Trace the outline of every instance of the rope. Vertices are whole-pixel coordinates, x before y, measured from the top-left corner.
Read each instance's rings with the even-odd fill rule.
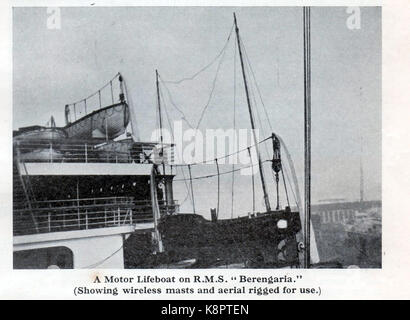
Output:
[[[212,87],[207,101],[205,105],[202,109],[200,117],[196,125],[195,129],[198,129],[202,121],[206,111],[208,108],[212,99],[220,69],[225,55],[227,46],[231,37],[233,29],[233,24],[232,26],[229,35],[226,41],[224,46],[218,55],[214,58],[212,62],[189,78],[184,78],[178,81],[169,81],[161,80],[163,84],[167,90],[171,103],[181,114],[183,119],[190,127],[192,129],[194,128],[188,120],[187,120],[185,115],[180,108],[177,107],[173,100],[169,88],[164,83],[169,83],[178,84],[184,81],[193,79],[202,72],[212,65],[216,61],[220,58],[214,78],[212,83]],[[195,139],[197,131],[195,131]]]
[[[164,108],[167,120],[171,133],[173,141],[175,141],[173,130],[173,128],[171,124],[170,119],[167,108],[167,106],[163,98],[161,87],[159,87],[160,94],[160,98],[162,98]],[[192,204],[192,200],[187,183],[185,179],[185,174],[183,168],[179,168],[181,169],[181,172],[184,178],[185,188],[186,186],[187,193],[183,201],[181,202],[181,206],[185,203],[189,196],[190,199]],[[176,172],[178,168],[178,166],[173,165],[176,167]]]
[[[119,71],[112,79],[99,89],[87,97],[79,100],[78,101],[67,104],[68,105],[72,105],[77,104],[83,101],[83,100],[87,100],[96,95],[100,91],[104,89],[114,80],[121,75],[120,74]]]
[[[102,108],[102,104],[101,91],[105,89],[108,86],[112,87],[111,88],[112,103],[114,104],[113,90],[112,85],[112,81],[120,76],[120,73],[117,73],[112,79],[99,89],[87,97],[72,103],[66,104],[66,106],[71,107],[72,105],[74,112],[74,120],[76,121],[77,119],[77,114],[76,105],[82,103],[84,104],[84,108],[85,114],[86,116],[88,114],[87,109],[87,100],[97,95],[98,95],[99,106],[100,110]],[[70,108],[67,108],[70,119],[71,121],[71,112]],[[79,110],[78,116],[80,117],[82,116],[82,112],[80,111]]]
[[[256,77],[248,56],[245,47],[241,39],[241,44],[243,48],[245,59],[246,61],[253,79],[251,83],[253,82],[256,88],[260,100],[263,107],[264,113],[269,125],[271,132],[273,132],[272,124],[268,115],[268,113],[261,94],[259,86],[257,82]],[[292,160],[288,151],[282,139],[279,137],[281,143],[285,150],[288,159],[296,189],[298,189],[297,183],[297,179]],[[295,203],[300,211],[299,205],[299,201],[300,197],[298,190],[296,190],[296,195],[292,187],[292,184],[289,184],[294,197]],[[288,205],[289,201],[287,190],[287,186],[284,177],[283,172],[284,168],[282,169],[282,173],[284,181],[284,186],[286,194]],[[261,129],[263,133],[263,128],[259,113],[257,107],[256,109],[256,110]],[[272,176],[274,175],[272,170]],[[255,103],[256,106],[256,100]],[[284,173],[287,174],[287,172]]]
[[[191,191],[192,199],[193,211],[194,215],[196,213],[195,208],[194,196],[193,189],[192,178],[190,165],[188,165],[188,168],[190,180]]]
[[[238,154],[245,151],[249,148],[253,148],[257,145],[261,144],[272,138],[272,136],[270,136],[258,142],[257,143],[247,147],[234,152],[217,158],[218,160],[230,157],[236,154]],[[206,160],[188,164],[192,166],[196,165],[205,164],[209,163],[214,162],[215,159],[211,160]],[[174,166],[187,166],[187,164],[174,164]]]
[[[132,135],[138,139],[139,139],[140,136],[135,117],[135,110],[132,95],[129,95],[128,89],[127,82],[124,76],[122,75],[121,75],[123,80],[124,81],[122,81],[125,94],[125,98],[126,104],[128,107],[128,121],[130,124]],[[119,106],[120,109],[122,109],[122,106]]]
[[[228,44],[232,34],[234,27],[234,23],[231,28],[230,32],[226,41],[223,47],[220,52],[216,55],[212,61],[204,67],[202,68],[191,76],[189,77],[183,78],[179,80],[173,81],[166,81],[164,80],[165,83],[175,84],[179,84],[185,81],[192,80],[194,79],[200,74],[214,64],[217,60],[224,52]]]
[[[253,164],[251,167],[252,173],[251,171],[252,177],[252,213],[256,212],[255,211],[255,192],[254,183],[254,179]],[[252,164],[252,159],[251,155],[250,148],[248,148],[248,151],[251,164]]]
[[[255,167],[259,165],[257,164],[253,164],[255,165],[251,165],[243,167],[237,168],[234,170],[225,171],[218,174],[221,175],[222,177],[222,175],[234,172],[241,171],[239,170]],[[201,176],[195,177],[193,177],[192,180],[196,180],[212,178],[216,176],[216,174],[210,174],[208,175]],[[183,181],[185,180],[188,181],[188,179],[175,179],[172,181],[176,182]],[[271,160],[266,160],[261,162],[262,164],[266,162],[268,162]],[[187,166],[189,166],[188,164]]]
[[[301,209],[299,205],[301,203],[301,199],[300,192],[298,186],[298,181],[296,173],[294,164],[291,156],[288,150],[286,145],[283,140],[280,136],[276,134],[277,138],[278,138],[287,158],[291,176],[293,179],[293,183],[295,187],[295,191],[294,189],[293,191],[292,184],[290,184],[291,189],[295,199],[295,201],[299,210]],[[287,175],[287,172],[285,170],[285,174]]]
[[[112,257],[121,250],[123,249],[124,245],[124,243],[123,243],[120,248],[115,251],[111,254],[105,258],[95,263],[84,267],[80,267],[79,269],[93,269],[98,266],[100,265]]]
[[[246,49],[242,41],[241,41],[243,49],[244,49],[245,57],[248,63],[250,71],[251,71],[252,77],[254,80],[255,85],[264,110],[265,116],[268,121],[271,132],[273,132],[272,125],[269,118],[266,107],[263,101],[261,93],[252,67],[246,51]]]
[[[214,79],[213,79],[211,91],[206,104],[203,108],[199,119],[196,126],[196,129],[198,129],[207,109],[208,109],[210,103],[213,96],[214,91],[220,68],[224,59],[225,53],[225,49],[221,58],[219,61],[217,69],[215,75]]]
[[[294,200],[298,209],[299,210],[300,210],[299,208],[299,204],[294,191],[292,187],[292,184],[289,184],[293,197]],[[288,180],[289,179],[290,181],[289,176],[285,167],[284,166],[283,170]]]
[[[193,129],[194,128],[191,124],[187,119],[184,112],[179,108],[178,108],[173,99],[171,93],[169,89],[166,85],[164,81],[162,79],[160,75],[159,78],[161,83],[165,88],[167,92],[168,96],[169,99],[173,107],[182,115],[181,119],[185,121],[188,125],[189,127]]]
[[[227,45],[232,32],[231,28],[231,32],[226,43],[221,52],[217,57],[219,57],[222,55],[221,59],[219,61],[215,75],[212,84],[211,91],[208,97],[207,101],[205,105],[202,109],[200,117],[195,127],[195,130],[198,130],[199,126],[202,121],[206,111],[207,110],[212,99],[219,73],[225,54]],[[165,83],[168,82],[163,80],[160,76],[161,82],[167,90],[168,96],[171,102],[175,109],[181,113],[182,117],[181,119],[185,121],[192,130],[194,128],[191,124],[187,119],[184,112],[179,108],[176,105],[172,98],[171,92]],[[195,131],[195,135],[194,138],[196,138],[196,135],[197,131]]]
[[[286,197],[288,205],[289,209],[290,208],[290,204],[288,195],[286,182],[284,174],[284,170],[282,167],[282,175],[284,186]]]
[[[254,85],[256,86],[258,91],[260,100],[263,102],[259,89],[257,85],[256,79],[253,73],[251,64],[249,59],[246,53],[246,50],[244,44],[241,39],[240,39],[242,47],[243,47],[245,54],[245,67],[247,67],[248,71],[248,73],[252,73],[249,71],[252,71],[254,81],[249,81],[249,93],[252,99],[259,124],[259,126],[261,130],[263,136],[265,136],[265,132],[263,124],[259,110],[255,92],[254,89]],[[268,119],[270,128],[270,132],[274,132],[273,131],[268,115],[265,109],[265,117]],[[268,158],[270,158],[270,153],[269,153],[267,145],[265,145],[265,151]],[[275,180],[275,178],[273,174],[271,179]],[[251,80],[253,79],[248,79]]]
[[[252,168],[259,165],[257,164],[253,164],[255,165],[250,165],[238,168],[234,169],[236,170],[231,170],[220,173],[220,175],[224,175],[230,173],[239,171],[243,169],[250,168]],[[202,179],[211,178],[216,176],[216,174],[210,174],[212,175],[207,175],[195,177],[192,178],[192,180],[197,180]],[[175,179],[172,181],[177,182],[186,180],[188,179]],[[266,160],[261,162],[262,164],[266,162],[268,162],[271,160]],[[190,167],[190,165],[186,165],[189,167]]]
[[[219,160],[215,159],[217,170],[217,201],[217,219],[219,215],[220,194],[220,173],[219,168],[218,161]]]

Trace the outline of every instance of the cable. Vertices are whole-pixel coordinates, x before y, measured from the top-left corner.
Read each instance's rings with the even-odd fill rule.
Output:
[[[231,170],[220,173],[219,175],[222,175],[238,171],[244,169],[254,167],[259,165],[257,164],[253,164],[255,165],[250,165],[243,167],[238,168],[234,170]],[[192,180],[205,179],[214,177],[218,174],[210,174],[212,175],[207,175],[195,177],[192,178]],[[173,180],[174,182],[185,181],[183,180],[187,181],[187,179],[175,179]],[[266,160],[261,162],[262,164],[266,162],[268,162],[271,160]],[[190,165],[186,165],[189,167],[190,167]]]
[[[179,108],[176,105],[172,97],[171,93],[169,89],[162,80],[161,76],[159,76],[160,81],[163,86],[164,86],[166,90],[170,101],[173,107],[182,115],[181,119],[185,121],[192,130],[194,128],[191,124],[186,117],[184,112]]]
[[[183,78],[179,80],[174,81],[164,80],[165,83],[175,84],[179,84],[185,81],[192,80],[198,76],[201,73],[207,69],[216,62],[216,61],[224,52],[228,44],[233,31],[234,25],[232,25],[230,32],[226,41],[223,47],[219,53],[215,57],[211,62],[204,67],[202,68],[191,76],[189,77]]]
[[[236,154],[238,154],[245,151],[249,148],[251,148],[255,147],[256,143],[252,145],[234,152],[217,158],[218,160],[226,158]],[[206,160],[198,162],[192,163],[190,163],[191,166],[203,164],[211,163],[215,161],[215,159],[211,160]],[[263,143],[272,138],[272,136],[270,136],[258,142],[257,143],[258,145]],[[187,166],[187,164],[175,164],[172,166]]]
[[[260,91],[254,72],[247,54],[246,49],[242,41],[241,41],[243,49],[244,49],[245,57],[248,62],[249,67],[253,78],[262,104],[265,114],[265,116],[268,121],[270,129],[273,133],[273,128],[268,115],[267,110],[263,101]]]
[[[84,101],[85,100],[87,100],[96,95],[100,91],[106,88],[114,80],[121,75],[120,74],[119,71],[114,77],[98,90],[93,93],[87,97],[79,100],[78,101],[67,104],[68,105],[72,105],[77,104]]]
[[[253,165],[251,166],[252,170],[252,201],[252,212],[254,215],[255,211],[255,191],[254,178]],[[251,155],[250,148],[248,148],[249,157],[252,165],[252,159]]]
[[[217,183],[217,213],[217,219],[219,215],[220,194],[220,175],[218,161],[219,160],[215,159],[217,170],[217,178],[218,176]]]
[[[224,46],[220,52],[213,60],[213,61],[204,68],[203,68],[193,76],[189,78],[185,78],[178,81],[169,81],[161,80],[167,90],[170,100],[172,104],[181,114],[184,121],[189,125],[192,130],[193,128],[190,122],[186,118],[184,113],[181,109],[177,107],[172,98],[171,92],[165,83],[172,83],[177,84],[182,82],[186,80],[191,80],[215,62],[219,58],[219,62],[217,68],[212,84],[211,91],[209,95],[206,103],[201,112],[200,117],[195,127],[195,137],[196,139],[196,134],[199,127],[202,121],[206,111],[208,108],[212,99],[219,73],[221,66],[225,56],[227,46],[229,42],[231,35],[232,35],[233,25]]]
[[[123,249],[124,245],[124,243],[123,243],[120,248],[115,251],[107,257],[103,259],[96,263],[83,267],[77,268],[80,269],[92,269],[100,265],[109,259],[121,250]]]
[[[174,133],[173,132],[173,128],[171,124],[169,115],[168,111],[167,106],[163,97],[161,86],[159,88],[160,96],[162,99],[165,112],[167,120],[171,133],[173,141],[175,141]],[[188,196],[191,200],[191,203],[193,203],[193,199],[191,197],[189,189],[186,181],[183,182],[185,182],[185,186],[187,190],[187,193],[184,199],[181,203],[180,205],[182,206],[186,201],[188,198]],[[181,170],[181,172],[185,181],[185,174],[182,167]],[[177,168],[175,169],[178,170],[178,166],[173,165]]]
[[[298,209],[299,210],[300,210],[299,208],[299,204],[294,191],[292,187],[292,184],[289,184],[294,200]],[[287,178],[288,179],[290,180],[287,172],[285,167],[283,167],[283,170]]]
[[[284,184],[285,192],[287,200],[288,206],[290,209],[290,205],[287,189],[286,182],[284,174],[284,170],[282,168],[281,172],[282,170],[282,176]]]
[[[206,104],[203,108],[199,119],[196,126],[196,129],[198,129],[205,113],[208,108],[212,98],[215,87],[219,72],[221,66],[224,59],[225,53],[225,49],[221,58],[219,61],[218,65],[212,85],[211,91]]]
[[[191,191],[192,201],[193,211],[194,215],[196,213],[195,208],[194,195],[193,190],[192,177],[191,172],[191,168],[189,164],[188,167],[188,168],[190,180]]]
[[[250,95],[252,98],[255,108],[256,113],[260,128],[262,132],[262,135],[265,136],[265,132],[262,120],[261,121],[261,116],[258,108],[258,104],[256,99],[256,95],[254,89],[254,85],[258,91],[259,97],[261,101],[265,111],[265,116],[269,122],[270,132],[274,132],[273,131],[267,112],[265,107],[263,103],[262,97],[258,88],[256,78],[254,75],[250,61],[248,56],[247,55],[245,46],[241,39],[240,39],[242,47],[243,47],[245,55],[245,63],[246,61],[245,67],[248,67],[248,73],[251,73],[253,77],[253,81],[249,81],[250,85],[249,87],[250,91]],[[265,144],[265,148],[266,154],[270,158],[270,154],[268,150],[266,145]]]

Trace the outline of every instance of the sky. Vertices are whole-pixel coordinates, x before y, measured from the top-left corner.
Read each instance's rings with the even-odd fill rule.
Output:
[[[303,190],[303,128],[304,124],[303,83],[303,27],[301,7],[113,7],[77,8],[61,8],[61,29],[47,29],[47,8],[13,8],[13,129],[31,125],[44,125],[53,114],[58,126],[64,126],[64,105],[82,99],[100,88],[118,72],[123,73],[132,102],[133,116],[141,140],[147,141],[157,126],[155,74],[156,68],[164,82],[190,77],[213,60],[225,45],[233,24],[233,11],[237,16],[241,38],[258,87],[247,70],[256,98],[255,109],[260,116],[259,127],[265,130],[261,137],[270,135],[269,122],[266,118],[261,101],[256,93],[258,88],[274,131],[282,137],[293,158],[301,190]],[[346,7],[315,7],[311,9],[312,109],[312,199],[314,203],[328,198],[359,199],[360,168],[359,163],[362,154],[365,186],[365,200],[381,199],[381,9],[377,7],[365,7],[360,10],[360,29],[348,29],[346,22],[351,14],[346,12]],[[210,96],[210,100],[199,129],[232,128],[235,109],[235,128],[249,128],[250,124],[238,57],[235,58],[235,38],[232,33],[218,70],[219,60],[193,79],[179,84],[166,83],[162,87],[163,103],[172,121],[181,119],[181,113],[172,106],[173,101],[189,122],[196,124]],[[196,210],[208,216],[210,207],[215,207],[217,197],[215,179],[194,183]],[[251,178],[236,175],[234,212],[250,210]],[[231,175],[225,175],[221,182],[221,216],[228,217],[231,213]],[[175,182],[175,198],[181,201],[186,197],[185,185]],[[258,209],[263,210],[259,179],[255,176]],[[193,176],[216,171],[214,166],[196,169]],[[183,211],[190,211],[190,201],[185,201]],[[269,191],[274,192],[274,185],[270,180]],[[229,165],[220,170],[230,170]],[[172,103],[168,95],[168,89],[172,97]]]

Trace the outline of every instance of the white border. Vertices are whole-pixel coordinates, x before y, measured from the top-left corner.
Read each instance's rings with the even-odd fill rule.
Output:
[[[1,176],[0,199],[0,299],[77,299],[72,292],[74,286],[90,284],[91,278],[97,274],[128,275],[164,275],[223,274],[228,276],[244,274],[273,275],[303,275],[303,285],[314,287],[321,287],[323,293],[320,297],[291,296],[296,299],[410,299],[410,246],[409,242],[410,220],[409,208],[405,205],[409,191],[410,171],[409,173],[410,153],[407,142],[410,141],[409,122],[410,63],[407,56],[410,51],[410,32],[408,26],[410,19],[410,2],[406,0],[384,1],[383,8],[383,177],[383,268],[379,270],[362,270],[358,269],[336,270],[233,270],[111,270],[107,271],[81,270],[64,270],[30,271],[12,270],[12,254],[11,209],[11,171],[11,147],[12,65],[11,6],[81,6],[91,3],[82,1],[2,1],[0,5],[0,69],[2,78],[0,82],[0,95],[2,103],[0,122],[0,141],[1,145],[0,160]],[[95,1],[95,6],[168,5],[184,5],[197,6],[206,5],[241,6],[286,6],[301,5],[324,6],[359,6],[380,5],[383,1],[278,1],[217,1]],[[285,299],[286,295],[274,296],[245,296],[185,295],[179,296],[134,295],[117,297],[124,299]],[[102,299],[98,296],[84,296],[79,299]]]

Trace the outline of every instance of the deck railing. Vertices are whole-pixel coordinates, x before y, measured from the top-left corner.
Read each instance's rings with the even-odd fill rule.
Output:
[[[44,162],[55,163],[61,162],[94,163],[158,163],[174,163],[174,144],[164,144],[162,145],[154,143],[136,142],[130,143],[114,142],[97,144],[94,142],[75,142],[65,141],[54,143],[43,141],[33,142],[29,141],[25,142],[19,141],[15,144],[15,153],[19,155],[19,160],[25,162]]]
[[[145,200],[141,201],[135,200],[130,197],[114,197],[110,198],[68,199],[61,200],[41,201],[34,202],[31,209],[14,210],[13,227],[14,235],[25,235],[29,234],[92,229],[136,224],[153,222],[153,216],[151,202]],[[161,202],[160,209],[162,214],[177,212],[179,207],[177,203],[168,206]],[[36,221],[37,229],[33,220],[33,216]]]

